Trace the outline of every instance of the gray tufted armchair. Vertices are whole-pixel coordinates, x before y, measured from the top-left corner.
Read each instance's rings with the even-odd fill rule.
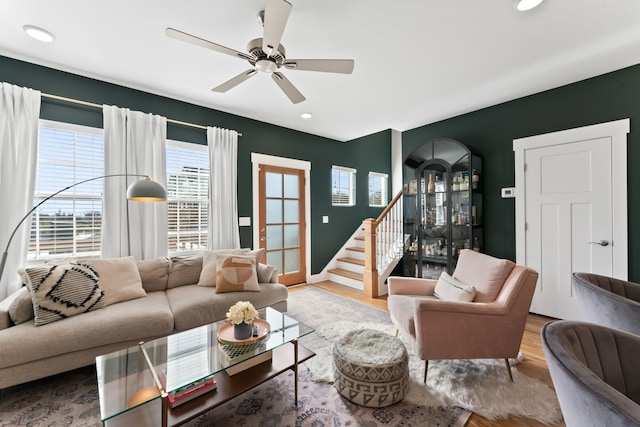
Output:
[[[577,272],[573,274],[572,280],[577,297],[582,307],[586,320],[590,322],[637,335],[640,335],[640,284],[605,276],[589,273]]]
[[[638,367],[638,354],[640,354],[640,337],[620,331],[591,323],[559,320],[550,322],[543,326],[541,333],[543,349],[567,427],[640,426],[640,371]]]

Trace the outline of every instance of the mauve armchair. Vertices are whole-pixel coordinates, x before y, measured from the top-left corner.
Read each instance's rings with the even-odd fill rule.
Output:
[[[577,297],[582,307],[585,318],[590,322],[633,334],[640,335],[640,284],[605,276],[589,273],[577,272],[573,274],[572,280]]]
[[[517,358],[538,276],[537,272],[529,268],[516,265],[511,261],[464,249],[460,254],[453,278],[461,283],[475,287],[476,294],[473,302],[463,302],[440,299],[433,294],[439,280],[393,276],[388,278],[389,291],[388,306],[392,320],[416,355],[425,361],[424,379],[426,383],[429,360],[452,359],[472,359],[477,358],[504,359],[509,375],[512,380],[508,358]]]
[[[640,426],[640,371],[638,367],[638,356],[640,352],[640,337],[603,326],[585,322],[559,320],[550,322],[543,326],[541,333],[543,349],[565,422],[567,427],[595,427]]]

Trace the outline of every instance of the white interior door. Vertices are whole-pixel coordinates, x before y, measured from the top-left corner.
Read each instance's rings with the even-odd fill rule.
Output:
[[[532,312],[558,318],[581,320],[583,316],[571,283],[571,274],[578,271],[627,278],[626,183],[626,136],[629,120],[617,122],[618,127],[605,124],[542,135],[514,141],[516,157],[517,253],[517,261],[539,271],[539,280],[531,307]],[[617,187],[624,185],[624,194]],[[623,151],[624,161],[620,164]]]

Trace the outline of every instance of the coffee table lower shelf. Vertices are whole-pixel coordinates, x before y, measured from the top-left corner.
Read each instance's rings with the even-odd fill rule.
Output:
[[[287,343],[273,350],[272,359],[264,362],[232,376],[227,375],[225,371],[216,375],[217,389],[176,407],[168,409],[167,425],[172,427],[181,425],[236,397],[290,369],[297,369],[297,364],[307,360],[316,355],[314,352],[297,343]],[[296,344],[298,348],[298,359],[296,364],[294,357]],[[296,396],[297,394],[297,373],[295,379]]]

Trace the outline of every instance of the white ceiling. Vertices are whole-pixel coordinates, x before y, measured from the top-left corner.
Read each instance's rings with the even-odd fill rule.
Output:
[[[210,89],[251,67],[246,61],[165,37],[164,30],[170,26],[245,53],[248,41],[263,35],[255,17],[264,6],[264,0],[134,0],[86,1],[3,0],[0,16],[0,54],[154,93],[281,126],[344,141],[390,128],[402,131],[607,72],[640,63],[640,0],[547,0],[538,8],[525,13],[515,12],[512,0],[290,0],[293,6],[282,40],[289,58],[354,58],[356,67],[351,75],[289,70],[281,70],[308,99],[294,106],[267,74],[261,73],[226,93],[214,93]],[[56,35],[55,43],[47,44],[30,39],[21,28],[27,24],[43,27]],[[314,113],[311,120],[300,119],[301,112]]]

